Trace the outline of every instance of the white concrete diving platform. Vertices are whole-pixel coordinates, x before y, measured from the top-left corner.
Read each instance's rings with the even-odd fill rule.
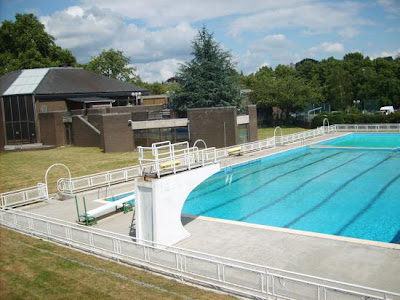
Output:
[[[220,171],[220,164],[216,162],[216,156],[210,155],[216,149],[206,148],[201,150],[196,147],[189,148],[188,142],[174,144],[167,142],[153,144],[151,148],[139,147],[139,160],[142,167],[142,177],[136,180],[136,200],[135,204],[136,218],[136,236],[139,242],[142,240],[154,242],[167,246],[173,245],[190,236],[190,234],[183,226],[181,222],[181,213],[184,203],[192,190],[207,178]],[[143,161],[151,162],[151,165],[142,165]]]

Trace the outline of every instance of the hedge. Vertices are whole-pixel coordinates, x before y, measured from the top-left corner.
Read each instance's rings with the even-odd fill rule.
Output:
[[[359,124],[382,123],[400,123],[400,112],[397,112],[389,115],[373,114],[348,114],[342,113],[320,114],[314,117],[311,123],[311,127],[315,128],[323,125],[323,119],[328,118],[330,124]]]

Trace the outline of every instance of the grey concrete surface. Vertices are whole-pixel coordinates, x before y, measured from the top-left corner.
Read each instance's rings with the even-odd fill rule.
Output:
[[[245,225],[240,225],[197,219],[184,218],[185,228],[191,233],[191,237],[177,244],[176,246],[193,250],[267,266],[343,282],[351,283],[400,293],[400,250],[364,244],[284,232],[262,228],[256,228]]]
[[[260,226],[256,227],[238,223],[232,223],[196,218],[183,217],[183,223],[192,236],[180,242],[176,246],[188,249],[281,269],[292,271],[365,286],[400,293],[400,250],[363,243],[325,238],[275,230]],[[21,207],[22,210],[72,222],[76,222],[77,216],[74,198],[62,201],[52,200],[46,203],[42,203]],[[108,216],[99,220],[96,228],[131,236],[135,236],[135,224],[134,211],[126,214],[121,212],[116,213],[111,210]],[[117,186],[113,186],[111,190],[103,189],[84,193],[88,200],[87,205],[88,210],[104,204],[103,200],[95,200],[105,195],[122,193],[133,189],[133,181]],[[297,147],[297,144],[267,150],[230,158],[222,162],[223,166],[231,165]],[[315,142],[343,134],[337,133],[312,140]]]

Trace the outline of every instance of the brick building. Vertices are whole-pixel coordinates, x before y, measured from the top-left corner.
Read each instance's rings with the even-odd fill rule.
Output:
[[[40,143],[48,138],[49,129],[40,122],[48,123],[56,122],[56,130],[63,130],[63,135],[58,134],[55,144],[59,145],[68,133],[68,125],[65,130],[61,119],[56,117],[72,115],[78,111],[85,113],[88,109],[96,107],[112,107],[126,105],[137,100],[135,95],[148,95],[149,91],[145,89],[123,82],[90,72],[81,68],[72,68],[46,68],[14,71],[0,76],[0,148],[3,149],[5,145],[11,145],[29,143]],[[41,113],[58,112],[52,115],[44,116],[42,120]]]
[[[206,108],[188,110],[188,118],[174,118],[174,114],[165,108],[168,100],[166,95],[149,95],[147,90],[133,85],[92,73],[83,69],[73,68],[46,68],[11,72],[0,77],[0,145],[0,149],[14,145],[38,143],[57,146],[70,145],[89,147],[100,147],[106,152],[125,152],[134,150],[138,146],[149,146],[153,143],[166,140],[173,142],[188,141],[193,142],[199,138],[205,140],[208,146],[223,147],[257,140],[257,114],[255,105],[248,106],[248,114],[239,116],[235,107]],[[128,128],[128,120],[132,126]]]

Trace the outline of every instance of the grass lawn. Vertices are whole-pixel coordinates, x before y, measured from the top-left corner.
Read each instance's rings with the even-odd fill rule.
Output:
[[[36,185],[39,182],[44,182],[45,173],[48,167],[55,163],[62,163],[69,167],[72,177],[74,177],[115,169],[126,167],[138,164],[138,152],[134,151],[125,153],[103,153],[102,150],[96,147],[78,147],[68,146],[47,150],[12,152],[0,152],[0,193],[8,191]],[[48,176],[50,193],[56,191],[56,182],[59,178],[68,176],[67,172],[64,168],[56,167],[50,171]]]
[[[149,272],[120,264],[43,241],[0,227],[1,244],[0,261],[0,299],[194,299],[235,299],[232,297],[216,293],[180,283],[178,281],[154,275]]]
[[[0,193],[12,190],[33,186],[40,182],[44,182],[44,176],[48,167],[54,163],[62,163],[69,167],[72,177],[74,177],[136,165],[138,164],[138,152],[135,151],[123,153],[103,153],[102,150],[96,147],[80,147],[66,146],[48,150],[12,152],[0,152]],[[48,177],[50,192],[56,192],[56,181],[60,178],[68,175],[65,169],[60,167],[56,167],[51,170]],[[258,135],[259,139],[265,139],[273,136],[274,128],[258,128]],[[282,127],[283,134],[289,134],[306,130],[307,129],[296,127]]]
[[[259,140],[269,138],[274,136],[274,133],[275,127],[272,127],[268,128],[258,128],[258,138]],[[291,134],[307,130],[310,130],[308,129],[307,129],[299,127],[281,126],[282,130],[282,134],[285,135]],[[280,135],[280,130],[279,131],[278,129],[277,134]]]

